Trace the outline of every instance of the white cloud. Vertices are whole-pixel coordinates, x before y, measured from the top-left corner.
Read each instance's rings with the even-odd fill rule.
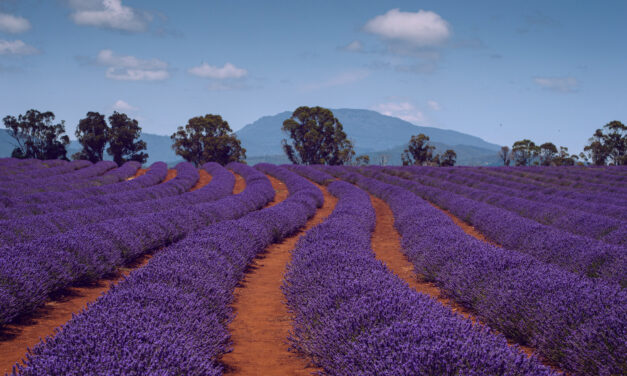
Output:
[[[4,13],[0,13],[0,31],[13,34],[20,33],[27,31],[31,28],[30,22],[25,18]]]
[[[27,44],[20,40],[11,41],[0,39],[0,55],[28,55],[37,54],[39,51],[35,48]]]
[[[247,75],[247,70],[245,69],[239,68],[228,62],[222,67],[214,66],[204,63],[202,65],[190,68],[188,72],[193,75],[205,78],[220,79],[241,78]]]
[[[111,79],[118,80],[138,81],[142,80],[147,81],[164,80],[169,78],[168,65],[167,63],[158,59],[143,60],[133,56],[125,56],[117,55],[111,50],[106,49],[100,51],[95,61],[98,65],[107,66],[106,77]]]
[[[403,12],[398,9],[393,9],[382,15],[377,16],[366,23],[364,27],[365,31],[379,36],[387,40],[405,42],[418,47],[436,46],[445,42],[451,34],[450,25],[435,12],[420,10],[417,12]]]
[[[345,72],[335,76],[327,80],[307,85],[304,88],[307,90],[312,90],[331,87],[339,86],[349,84],[360,81],[364,79],[370,75],[370,71],[361,69],[363,70],[357,70]]]
[[[137,110],[138,108],[133,106],[126,102],[122,100],[117,100],[112,107],[113,107],[114,110],[119,111],[125,111],[129,112]]]
[[[395,117],[399,118],[412,123],[424,122],[426,120],[424,114],[412,104],[408,102],[391,102],[387,103],[382,103],[376,105],[370,108],[384,115]]]
[[[144,12],[122,5],[122,0],[103,0],[99,1],[85,0],[70,0],[69,4],[75,10],[70,16],[73,21],[78,25],[90,26],[107,28],[133,32],[138,32],[145,31],[152,17]]]
[[[428,100],[427,103],[430,108],[435,111],[439,111],[441,108],[440,104],[437,102],[433,100]]]
[[[573,77],[535,77],[533,80],[536,84],[545,89],[553,91],[566,93],[567,92],[575,92],[577,89],[579,84],[577,79]]]
[[[358,40],[355,40],[343,47],[342,48],[343,50],[351,52],[359,52],[363,51],[363,47],[362,43]]]

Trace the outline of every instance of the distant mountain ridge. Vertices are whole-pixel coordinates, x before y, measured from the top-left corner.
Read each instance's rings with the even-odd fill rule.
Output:
[[[342,124],[347,135],[354,143],[357,154],[368,154],[372,156],[382,154],[388,154],[390,164],[400,164],[400,155],[407,144],[412,135],[423,133],[430,137],[432,143],[440,153],[447,149],[454,149],[458,155],[458,163],[466,165],[489,165],[498,164],[497,153],[501,146],[489,143],[478,137],[451,130],[429,127],[417,126],[401,119],[381,114],[375,111],[358,109],[332,109],[334,114]],[[281,140],[287,136],[281,131],[282,122],[291,116],[292,112],[286,111],[272,116],[265,116],[246,126],[236,132],[246,150],[247,158],[251,161],[286,162],[281,146]]]
[[[333,113],[343,125],[348,137],[355,143],[356,154],[369,154],[373,164],[379,155],[386,154],[389,164],[401,164],[400,156],[412,135],[423,133],[429,136],[438,153],[442,153],[447,149],[454,149],[458,156],[457,161],[459,165],[499,165],[497,153],[501,146],[489,143],[478,137],[451,130],[429,127],[417,126],[401,119],[384,115],[374,111],[357,109],[332,109]],[[281,140],[287,136],[281,130],[282,122],[291,116],[292,112],[287,111],[271,116],[265,116],[246,126],[236,132],[246,150],[248,164],[261,162],[282,163],[289,163],[281,147]],[[169,136],[142,133],[142,138],[146,143],[149,156],[147,165],[160,160],[172,165],[183,160],[171,148],[172,142]],[[0,157],[9,157],[13,149],[12,140],[5,129],[0,129]],[[80,143],[72,141],[68,148],[68,157],[81,149]],[[111,158],[105,154],[106,160]]]

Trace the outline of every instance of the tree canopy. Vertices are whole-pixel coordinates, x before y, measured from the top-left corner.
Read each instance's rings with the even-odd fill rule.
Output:
[[[110,127],[109,136],[109,146],[107,149],[107,153],[113,156],[113,160],[119,165],[129,161],[136,161],[141,163],[145,163],[148,157],[147,153],[143,152],[146,148],[146,143],[140,139],[141,135],[141,128],[136,119],[130,119],[127,115],[116,111],[109,118]]]
[[[540,148],[532,141],[528,139],[517,141],[513,144],[512,151],[512,155],[516,166],[527,166],[532,165],[537,158],[539,154]]]
[[[172,147],[176,154],[193,163],[198,166],[211,161],[224,165],[230,162],[244,161],[246,157],[245,153],[246,151],[241,145],[240,141],[232,131],[228,123],[219,115],[208,114],[189,119],[185,127],[179,126],[176,132],[170,136],[173,141]]]
[[[604,165],[608,163],[612,165],[627,165],[627,127],[619,121],[614,120],[608,123],[601,129],[597,129],[589,140],[589,144],[584,147],[585,152],[595,165]]]
[[[16,142],[14,150],[12,152],[12,157],[17,158],[58,159],[67,159],[67,152],[66,147],[70,142],[69,137],[65,134],[65,126],[64,121],[54,124],[55,115],[49,111],[43,113],[33,109],[27,111],[24,115],[19,114],[17,119],[13,116],[6,116],[3,120],[9,134]]]
[[[502,146],[498,153],[499,157],[503,162],[504,167],[505,166],[509,166],[511,162],[511,156],[510,148],[507,146]]]
[[[457,155],[455,151],[451,149],[447,149],[442,155],[439,159],[439,166],[446,167],[451,167],[455,165],[456,161]]]
[[[71,157],[74,159],[84,159],[93,162],[102,161],[104,150],[109,138],[109,128],[106,122],[105,116],[97,112],[88,112],[85,117],[79,121],[75,134],[79,142],[84,147],[81,151],[76,153]]]
[[[433,161],[433,150],[436,148],[428,143],[430,138],[424,134],[421,133],[415,136],[411,136],[408,146],[401,155],[403,165],[424,165]]]
[[[342,125],[329,108],[301,106],[294,111],[291,117],[283,122],[282,130],[289,135],[290,141],[286,139],[282,140],[283,149],[290,161],[295,164],[315,164],[338,165],[347,164],[355,154],[352,143],[347,137]]]

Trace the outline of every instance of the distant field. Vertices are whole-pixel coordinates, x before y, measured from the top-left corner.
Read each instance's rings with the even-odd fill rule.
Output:
[[[423,167],[254,165],[207,163],[198,169],[186,161],[171,167],[159,161],[144,169],[137,163],[20,160],[0,159],[0,371],[22,375],[205,375],[237,374],[292,375],[515,375],[626,375],[627,365],[627,167]]]

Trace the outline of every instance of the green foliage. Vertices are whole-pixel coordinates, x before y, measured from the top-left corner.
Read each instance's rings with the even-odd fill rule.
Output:
[[[139,127],[137,120],[129,118],[126,114],[116,112],[109,117],[110,128],[109,133],[109,146],[107,149],[107,153],[113,156],[114,161],[119,165],[129,161],[136,161],[141,163],[145,163],[148,157],[147,153],[143,152],[146,148],[146,143],[140,139],[141,135],[141,127]]]
[[[435,147],[429,144],[429,137],[422,133],[416,136],[412,136],[407,148],[404,151],[401,156],[402,162],[404,166],[411,165],[425,165],[433,162],[433,151]]]
[[[80,120],[75,133],[76,137],[83,148],[80,152],[76,153],[71,157],[74,159],[81,159],[88,160],[95,163],[103,160],[103,153],[109,137],[109,128],[105,120],[105,116],[97,112],[88,112],[85,118]]]
[[[446,167],[451,167],[455,165],[457,156],[454,150],[448,149],[443,153],[441,157],[439,157],[439,166]]]
[[[540,152],[540,148],[532,141],[525,139],[520,141],[516,141],[513,145],[512,150],[512,155],[516,166],[527,166],[538,163],[537,159]]]
[[[370,157],[367,155],[360,155],[356,157],[355,161],[357,166],[364,166],[369,165],[370,161]]]
[[[198,166],[211,161],[224,165],[230,162],[240,162],[245,160],[245,149],[241,147],[240,141],[232,131],[228,123],[219,115],[206,114],[208,115],[196,117],[189,119],[185,127],[179,126],[177,130],[170,138],[174,141],[172,147],[176,154],[193,163]]]
[[[597,129],[589,140],[589,144],[584,147],[585,154],[581,155],[586,160],[590,159],[594,165],[604,165],[608,163],[611,165],[627,165],[627,127],[619,121],[614,120],[604,126],[603,129]]]
[[[342,125],[328,108],[301,106],[294,111],[291,117],[283,122],[282,130],[290,136],[291,144],[285,139],[282,140],[283,149],[290,161],[295,164],[315,164],[338,165],[347,164],[355,154],[352,143],[347,137]]]
[[[3,120],[9,134],[16,142],[15,148],[12,152],[12,157],[17,158],[56,159],[67,159],[67,152],[66,147],[70,142],[69,138],[65,133],[64,121],[54,124],[55,115],[51,112],[42,112],[32,109],[27,111],[24,115],[19,115],[17,119],[13,116],[6,116]]]
[[[539,146],[539,154],[540,164],[544,166],[550,166],[557,155],[558,151],[556,146],[550,142],[546,142]]]
[[[505,166],[509,166],[511,162],[511,158],[512,154],[509,147],[507,146],[502,146],[498,154],[501,160],[503,160],[503,165]]]

